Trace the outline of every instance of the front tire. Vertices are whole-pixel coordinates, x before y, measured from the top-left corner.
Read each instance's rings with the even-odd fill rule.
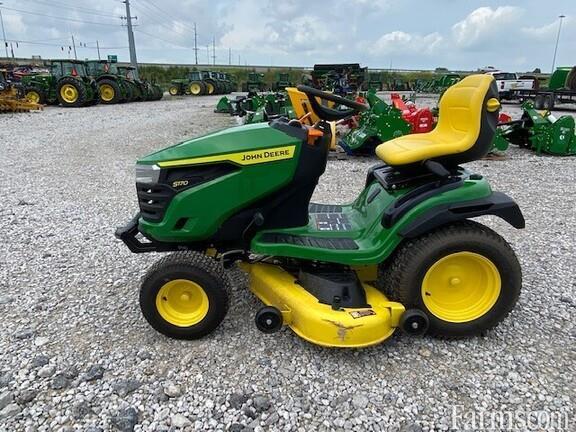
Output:
[[[467,221],[443,227],[401,245],[387,262],[380,266],[378,286],[393,300],[401,303],[408,309],[415,308],[424,311],[430,320],[429,334],[440,337],[457,338],[480,335],[493,328],[506,318],[517,302],[520,293],[522,277],[520,265],[510,245],[494,231],[476,222]]]
[[[140,304],[143,315],[150,325],[159,332],[169,337],[179,339],[200,339],[215,330],[225,317],[228,309],[228,302],[229,283],[221,265],[211,258],[195,252],[177,252],[162,258],[148,271],[143,280],[140,292]]]

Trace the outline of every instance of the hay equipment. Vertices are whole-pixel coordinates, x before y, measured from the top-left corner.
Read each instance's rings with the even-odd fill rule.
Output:
[[[359,118],[359,127],[353,130],[339,141],[339,145],[349,154],[373,154],[375,147],[382,143],[404,135],[410,134],[412,128],[411,124],[404,119],[401,111],[393,106],[389,105],[377,96],[375,90],[371,90],[367,92],[365,97],[370,108],[369,110],[361,112]]]
[[[405,101],[398,93],[392,93],[391,96],[392,103],[395,108],[401,111],[403,119],[411,125],[411,133],[423,133],[430,132],[434,127],[434,117],[429,108],[417,108],[414,103]]]
[[[538,154],[546,154],[562,156],[576,155],[575,118],[569,115],[564,115],[557,118],[548,111],[542,113],[536,110],[534,106],[531,102],[527,101],[522,104],[523,113],[520,119],[498,124],[501,130],[500,135],[509,143],[533,150]]]
[[[0,113],[28,112],[32,110],[42,110],[42,105],[28,100],[24,98],[24,94],[22,89],[19,84],[14,83],[10,80],[6,69],[0,69]]]

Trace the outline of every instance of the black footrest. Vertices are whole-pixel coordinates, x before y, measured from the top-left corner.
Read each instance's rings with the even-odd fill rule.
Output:
[[[322,204],[314,203],[310,203],[309,208],[309,213],[342,213],[343,209],[342,210],[342,206],[338,205]]]
[[[322,249],[341,250],[356,250],[360,248],[352,238],[328,238],[308,236],[300,236],[285,234],[267,233],[262,235],[262,241],[266,243],[291,244],[298,246],[310,247]]]

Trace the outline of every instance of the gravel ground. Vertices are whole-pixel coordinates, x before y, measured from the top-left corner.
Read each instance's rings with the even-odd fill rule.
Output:
[[[494,188],[513,195],[523,209],[527,222],[526,230],[516,230],[496,219],[484,220],[509,240],[518,254],[524,271],[523,291],[516,309],[505,322],[485,337],[453,342],[397,335],[383,345],[361,350],[324,349],[307,343],[287,329],[270,336],[257,332],[252,319],[260,304],[241,283],[236,286],[229,314],[217,331],[201,341],[173,341],[154,332],[143,320],[137,302],[139,278],[158,256],[132,254],[112,236],[115,227],[126,222],[136,210],[133,169],[135,158],[188,137],[236,123],[231,117],[211,113],[218,97],[190,97],[121,106],[99,106],[83,109],[48,108],[42,113],[0,116],[1,191],[0,314],[0,431],[53,431],[284,430],[387,430],[399,432],[465,430],[462,421],[481,420],[483,412],[538,413],[570,423],[566,430],[575,430],[576,328],[572,319],[575,312],[576,224],[576,158],[543,157],[512,147],[504,160],[472,162],[469,167],[487,176]],[[322,203],[351,201],[363,185],[366,170],[376,159],[331,160],[314,198]],[[516,430],[553,430],[541,419],[539,428],[531,416],[531,426]],[[505,111],[518,115],[518,107],[506,106]]]

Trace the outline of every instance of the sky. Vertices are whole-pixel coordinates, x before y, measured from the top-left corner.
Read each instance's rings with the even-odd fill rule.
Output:
[[[214,40],[216,64],[311,66],[316,63],[356,63],[373,68],[414,69],[431,69],[443,67],[453,70],[472,70],[490,65],[500,70],[524,72],[540,67],[544,73],[551,69],[560,13],[564,15],[556,65],[573,66],[576,62],[576,0],[521,0],[480,1],[464,0],[307,0],[131,0],[132,15],[136,16],[134,33],[139,62],[194,64],[194,23],[197,23],[198,63],[213,63],[212,45]],[[78,59],[97,58],[96,40],[101,48],[101,55],[116,54],[120,61],[129,61],[127,33],[122,16],[126,15],[124,2],[120,0],[76,1],[70,0],[0,0],[6,37],[13,44],[15,57],[73,58],[71,35],[75,40]]]

